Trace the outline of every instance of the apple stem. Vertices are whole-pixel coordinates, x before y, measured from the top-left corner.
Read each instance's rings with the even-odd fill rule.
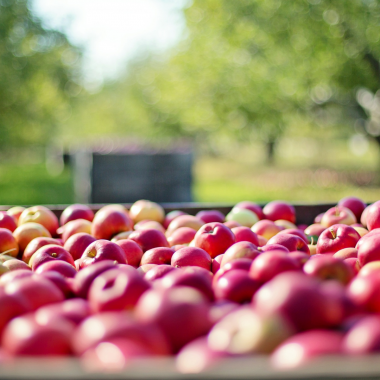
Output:
[[[14,249],[10,249],[6,251],[0,253],[0,255],[6,255],[11,252],[16,251],[16,248],[12,248]]]
[[[332,229],[330,229],[331,234],[332,234],[334,240],[336,238],[336,234],[334,230]]]
[[[311,238],[311,245],[314,245],[314,239],[312,235]]]
[[[335,215],[337,218],[340,214],[340,211],[338,207],[336,207],[335,210]]]

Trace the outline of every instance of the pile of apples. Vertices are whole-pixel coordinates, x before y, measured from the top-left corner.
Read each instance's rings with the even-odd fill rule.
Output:
[[[295,209],[291,204],[281,201],[270,202],[263,208],[252,202],[239,202],[226,216],[216,210],[204,210],[194,216],[181,211],[172,211],[166,215],[162,207],[156,203],[145,200],[136,201],[128,211],[123,205],[107,205],[95,213],[88,206],[76,204],[66,208],[59,218],[45,206],[15,207],[0,213],[0,363],[9,363],[15,358],[29,356],[76,356],[89,371],[120,371],[139,358],[173,356],[177,370],[183,373],[195,373],[208,369],[223,359],[266,354],[275,368],[288,369],[302,365],[317,357],[325,355],[361,355],[380,351],[380,201],[368,206],[359,198],[349,197],[341,200],[337,206],[316,217],[313,225],[296,225]]]

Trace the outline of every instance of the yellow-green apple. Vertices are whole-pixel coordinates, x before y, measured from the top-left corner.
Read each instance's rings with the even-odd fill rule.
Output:
[[[259,220],[258,216],[252,211],[247,209],[234,207],[226,216],[226,221],[234,221],[239,223],[243,226],[245,226],[251,228],[254,224],[258,222]]]
[[[237,259],[246,258],[254,260],[260,253],[256,246],[252,243],[243,241],[244,242],[238,242],[232,245],[224,254],[221,263],[221,267],[224,267],[228,263],[232,261]]]
[[[306,331],[292,336],[277,347],[271,356],[271,363],[273,367],[279,370],[289,370],[303,366],[312,360],[318,357],[337,355],[342,354],[342,346],[344,335],[342,332],[337,331],[325,330],[320,329],[318,330]]]
[[[294,228],[296,229],[287,229],[279,232],[278,234],[290,234],[298,236],[304,240],[306,244],[310,244],[309,243],[308,239],[306,235],[303,231],[298,229],[299,228]]]
[[[146,200],[138,200],[132,205],[130,209],[129,214],[135,224],[143,220],[149,220],[156,221],[160,223],[164,221],[165,217],[165,213],[163,207],[156,203]]]
[[[362,267],[363,266],[372,261],[376,261],[380,260],[380,234],[377,233],[370,236],[369,233],[362,238],[361,238],[356,247],[358,250],[358,259]]]
[[[265,218],[273,221],[280,220],[280,219],[289,221],[292,223],[296,223],[296,214],[295,209],[292,205],[287,202],[281,201],[272,201],[265,205],[263,211]]]
[[[308,247],[310,252],[310,256],[313,256],[317,254],[317,249],[316,245],[312,244],[309,244]]]
[[[173,353],[177,353],[183,346],[198,337],[207,334],[211,326],[211,323],[208,316],[209,312],[209,302],[200,292],[190,287],[175,287],[168,289],[151,289],[143,294],[136,306],[135,313],[137,320],[145,324],[149,324],[153,323],[159,326],[169,340]]]
[[[222,223],[225,221],[225,217],[224,214],[217,210],[205,210],[198,212],[195,216],[202,220],[204,223],[208,223],[217,222]]]
[[[253,202],[247,201],[243,201],[238,203],[233,207],[247,209],[253,212],[258,216],[259,220],[264,219],[265,217],[262,210],[261,206]]]
[[[47,229],[43,225],[36,223],[31,222],[20,225],[13,233],[13,237],[14,236],[21,252],[23,252],[29,243],[34,239],[40,237],[47,237],[51,238],[51,235]]]
[[[144,252],[153,248],[160,247],[169,247],[169,244],[164,234],[158,230],[152,229],[144,230],[135,231],[127,238],[134,241],[141,247]]]
[[[359,308],[364,311],[375,313],[380,313],[380,278],[376,272],[365,276],[358,275],[354,278],[348,286],[347,293],[351,301]]]
[[[100,239],[90,244],[85,250],[82,256],[80,265],[81,269],[92,264],[96,263],[100,261],[109,260],[115,261],[120,264],[126,264],[126,258],[123,249],[117,244],[104,239]]]
[[[4,228],[0,228],[0,254],[2,255],[6,255],[14,257],[17,257],[17,255],[19,251],[19,247],[17,241],[12,233],[9,229]]]
[[[277,220],[273,222],[278,226],[282,227],[284,229],[297,229],[297,226],[293,223],[287,220],[281,219]]]
[[[358,232],[361,237],[362,237],[369,233],[369,232],[366,228],[362,227],[353,226],[354,229]]]
[[[235,236],[233,232],[227,227],[221,223],[216,222],[214,223],[208,223],[202,226],[197,232],[193,239],[195,247],[201,248],[205,250],[213,258],[221,254],[225,253],[226,250],[235,243]]]
[[[338,203],[338,206],[342,206],[347,208],[351,210],[354,214],[357,220],[359,221],[364,210],[367,206],[365,202],[359,198],[351,196],[350,197],[346,197],[341,199]]]
[[[334,253],[339,251],[345,248],[354,248],[361,237],[357,231],[353,227],[343,224],[335,224],[325,229],[319,237],[317,242],[316,249],[316,254],[329,253]]]
[[[194,216],[190,215],[182,215],[177,217],[169,224],[169,225],[166,232],[166,236],[168,237],[177,229],[183,227],[188,227],[193,229],[197,231],[205,224],[202,220]]]
[[[5,261],[2,265],[7,268],[11,271],[23,269],[21,270],[27,270],[31,271],[31,269],[26,263],[21,260],[15,259],[12,259]]]
[[[160,282],[160,286],[165,289],[181,286],[187,286],[195,289],[199,291],[208,299],[212,302],[214,299],[214,293],[212,288],[212,284],[213,276],[210,271],[199,267],[186,267],[171,272],[165,275]]]
[[[50,245],[46,245],[38,249],[33,255],[30,260],[29,264],[34,272],[37,268],[44,263],[50,261],[62,260],[70,264],[75,268],[74,260],[70,253],[62,247],[57,245],[52,244]]]
[[[357,258],[358,250],[355,248],[344,248],[334,253],[333,257],[338,258],[344,260],[350,258]]]
[[[91,309],[95,313],[110,311],[114,311],[130,309],[134,308],[139,299],[144,292],[151,288],[151,284],[142,277],[138,275],[135,269],[132,271],[126,271],[119,268],[109,270],[99,275],[93,282],[89,290],[88,297]]]
[[[310,253],[309,247],[308,246],[303,239],[298,236],[289,234],[280,234],[282,235],[277,234],[269,240],[267,244],[277,244],[285,246],[289,251],[301,251],[306,253]]]
[[[178,268],[190,266],[197,266],[206,269],[210,271],[211,269],[212,258],[206,251],[200,248],[194,247],[186,247],[180,249],[173,254],[171,261],[171,265]]]
[[[245,355],[254,353],[259,354],[269,354],[283,341],[295,333],[294,329],[290,322],[285,318],[279,314],[273,314],[265,317],[247,305],[231,311],[212,328],[208,336],[208,343],[210,347],[216,350],[226,352],[233,355]]]
[[[141,258],[141,262],[140,265],[149,264],[155,264],[159,265],[164,264],[171,264],[171,259],[175,251],[170,248],[166,247],[157,247],[146,251]]]
[[[136,268],[140,265],[140,262],[143,255],[143,251],[141,248],[135,241],[127,239],[124,239],[116,241],[116,244],[120,246],[123,250],[125,254],[128,265],[130,265]]]
[[[91,235],[98,239],[110,239],[114,236],[122,232],[132,230],[133,226],[133,222],[126,212],[119,210],[115,208],[105,206],[98,211],[95,215],[92,223],[91,230]]]
[[[68,251],[71,255],[73,257],[74,261],[82,257],[84,250],[92,243],[97,240],[94,237],[89,234],[84,232],[80,232],[75,234],[71,236],[65,241],[64,245],[64,249]]]
[[[92,230],[92,224],[90,221],[83,219],[77,219],[68,222],[57,230],[58,234],[62,234],[62,239],[64,243],[73,235],[78,233],[82,233],[91,234]]]
[[[187,215],[187,213],[179,210],[174,210],[166,214],[163,224],[164,228],[167,229],[170,223],[177,217],[183,215]]]
[[[89,206],[80,204],[74,204],[69,206],[62,212],[62,213],[60,217],[60,223],[62,226],[71,221],[78,219],[84,219],[89,221],[92,222],[94,217],[94,213]]]
[[[254,232],[249,228],[244,226],[239,226],[241,227],[235,227],[231,229],[235,237],[235,242],[243,241],[247,241],[250,242],[255,245],[258,246],[259,243],[257,234]]]
[[[331,208],[325,212],[322,218],[320,223],[326,228],[336,224],[344,224],[349,225],[353,224],[357,221],[355,216],[351,210],[345,207],[341,206],[337,206],[332,208]]]
[[[162,278],[172,271],[177,269],[170,265],[162,264],[163,265],[158,265],[152,268],[145,273],[144,277],[147,281],[151,282],[155,282],[154,281]]]
[[[103,261],[98,261],[98,262],[86,267],[79,271],[74,280],[75,282],[74,286],[74,290],[77,296],[81,298],[87,299],[88,291],[93,281],[97,276],[106,271],[117,267],[117,263],[111,260],[105,260]]]
[[[7,213],[15,219],[16,223],[18,223],[19,218],[22,213],[25,209],[25,207],[20,206],[16,206],[7,210]]]
[[[48,261],[38,266],[36,270],[35,271],[36,274],[39,274],[52,271],[57,272],[66,278],[73,278],[76,276],[77,272],[76,268],[71,264],[66,261],[61,260],[57,260],[55,261]]]
[[[171,247],[175,245],[182,244],[189,244],[193,239],[197,231],[189,227],[181,227],[172,232],[172,233],[167,239],[168,242]]]
[[[294,259],[288,255],[288,253],[281,251],[277,250],[275,251],[271,251],[265,252],[260,255],[253,261],[249,271],[249,276],[256,281],[261,284],[266,283],[279,274],[283,272],[292,271],[299,271],[301,270],[298,262]]]
[[[49,232],[54,237],[59,226],[58,218],[51,210],[44,206],[34,206],[25,209],[20,216],[18,222],[18,226],[31,222],[40,224],[44,226]]]
[[[252,231],[268,240],[274,236],[278,233],[283,229],[282,227],[278,226],[272,221],[266,219],[262,220],[261,220],[254,225],[253,224]]]
[[[350,266],[343,260],[335,258],[329,255],[321,255],[319,256],[315,256],[311,259],[306,262],[303,268],[304,273],[310,276],[318,278],[322,280],[336,280],[346,285],[354,278],[355,274]]]
[[[30,242],[25,249],[22,256],[22,260],[27,264],[28,264],[30,259],[37,250],[42,247],[51,244],[62,246],[58,240],[53,238],[47,237],[37,237]]]
[[[17,224],[15,218],[4,211],[0,211],[0,228],[5,228],[11,231],[12,232],[17,228]]]
[[[133,230],[129,231],[125,231],[118,234],[114,236],[111,240],[112,242],[116,242],[120,240],[123,240],[128,239],[128,238],[133,231]]]

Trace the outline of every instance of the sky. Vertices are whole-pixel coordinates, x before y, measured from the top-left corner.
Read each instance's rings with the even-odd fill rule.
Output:
[[[86,80],[96,85],[101,83],[104,79],[112,79],[122,72],[125,67],[126,62],[138,54],[148,50],[158,51],[166,49],[175,44],[182,36],[185,28],[182,10],[185,5],[189,4],[189,0],[32,0],[32,10],[43,22],[45,26],[63,31],[74,45],[81,46],[84,50],[84,69]]]

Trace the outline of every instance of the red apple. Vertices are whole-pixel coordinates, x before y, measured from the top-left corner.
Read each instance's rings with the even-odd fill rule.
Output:
[[[368,312],[380,313],[380,278],[376,272],[367,276],[357,276],[352,280],[347,289],[347,293],[349,297],[355,305]]]
[[[33,271],[32,273],[30,266],[28,269],[19,269],[12,271],[10,271],[4,274],[0,277],[0,283],[3,287],[4,286],[9,283],[21,278],[30,277],[34,275]]]
[[[252,226],[252,231],[268,240],[274,236],[278,233],[284,229],[281,227],[276,225],[273,221],[265,219],[258,221],[255,225]]]
[[[36,223],[25,223],[18,227],[13,233],[14,238],[15,238],[21,252],[23,252],[29,243],[34,239],[40,237],[47,237],[51,238],[51,234],[49,232],[45,227],[40,224]]]
[[[157,230],[151,229],[145,230],[135,231],[130,235],[128,239],[136,242],[141,248],[145,252],[151,249],[158,247],[165,247],[169,248],[169,244],[164,234]]]
[[[118,234],[114,236],[111,240],[112,242],[116,242],[120,240],[124,240],[129,238],[128,237],[133,233],[132,229],[131,231],[125,231]]]
[[[169,273],[174,270],[177,270],[173,266],[164,264],[160,265],[157,265],[152,268],[145,273],[144,277],[147,281],[152,282],[158,279],[160,279],[167,275]]]
[[[361,238],[356,246],[358,250],[358,259],[362,267],[369,262],[376,261],[380,260],[380,234],[378,233],[371,235],[368,234]]]
[[[141,259],[143,255],[143,251],[141,248],[135,241],[127,239],[124,239],[116,241],[116,244],[120,246],[123,250],[126,257],[127,263],[132,266],[137,268],[140,264]]]
[[[135,224],[143,220],[149,220],[156,221],[160,223],[164,221],[165,217],[165,213],[163,207],[156,203],[146,200],[137,200],[131,207],[129,212],[130,216]]]
[[[288,234],[283,234],[279,235],[279,234],[270,239],[267,244],[269,245],[272,244],[277,244],[285,246],[289,251],[301,251],[306,253],[310,253],[310,251],[307,244],[304,240],[297,236]]]
[[[231,230],[235,236],[235,242],[246,241],[250,242],[258,247],[258,243],[259,245],[258,237],[255,232],[253,232],[250,228],[243,226],[239,227],[235,227],[231,229]]]
[[[25,209],[25,207],[20,206],[16,206],[7,210],[7,214],[8,214],[14,218],[16,222],[17,224],[19,219],[19,218],[22,213]]]
[[[30,260],[30,259],[37,250],[44,246],[53,244],[61,246],[61,245],[58,239],[51,238],[47,237],[38,237],[34,239],[30,241],[30,242],[25,249],[22,256],[22,260],[26,263],[28,264]]]
[[[243,258],[254,259],[260,254],[260,252],[254,244],[248,242],[242,241],[244,242],[239,242],[234,244],[227,250],[223,256],[221,263],[221,267],[223,267],[228,263],[234,260]]]
[[[354,248],[361,237],[357,231],[353,227],[342,224],[336,224],[327,228],[319,237],[317,243],[316,249],[316,253],[320,254],[323,253],[334,253],[339,251],[345,248]]]
[[[71,264],[70,263],[63,260],[55,260],[53,261],[47,261],[39,265],[35,271],[36,275],[37,274],[43,273],[49,271],[54,271],[59,273],[63,276],[67,278],[73,278],[76,276],[77,272],[76,267]]]
[[[120,246],[107,240],[100,239],[90,244],[85,250],[82,256],[81,269],[91,264],[106,260],[111,260],[121,264],[126,264],[126,258],[124,252]]]
[[[249,272],[253,260],[248,258],[239,258],[241,259],[236,259],[227,263],[214,275],[213,279],[213,283],[216,283],[219,279],[221,277],[226,273],[232,270],[238,269],[243,270],[247,270],[245,271]]]
[[[344,259],[344,262],[351,268],[353,273],[355,277],[359,272],[361,268],[360,264],[357,258],[346,258],[348,259]]]
[[[282,245],[278,244],[267,244],[263,246],[258,248],[259,252],[279,251],[282,251],[288,253],[289,251],[289,249]],[[298,250],[297,252],[299,252]]]
[[[167,229],[169,225],[172,221],[173,220],[177,217],[183,215],[188,215],[188,214],[182,211],[178,210],[174,210],[170,212],[165,216],[165,218],[163,224],[164,228]]]
[[[40,248],[35,252],[30,260],[29,264],[32,268],[33,272],[41,265],[46,262],[51,261],[61,260],[66,262],[70,264],[75,268],[75,264],[73,259],[70,253],[60,246],[51,244],[52,245],[47,245]]]
[[[360,222],[366,229],[367,227],[367,213],[371,205],[368,205],[364,210],[362,213],[360,220]]]
[[[62,239],[64,243],[72,236],[75,234],[80,233],[84,233],[91,234],[92,228],[92,223],[87,220],[83,219],[75,219],[77,220],[70,221],[66,224],[58,229],[57,232],[62,235]]]
[[[156,221],[146,220],[144,220],[134,225],[134,230],[139,231],[137,230],[155,229],[163,233],[167,232],[166,231],[162,224]]]
[[[152,269],[159,266],[160,265],[154,264],[145,264],[143,265],[142,265],[137,268],[137,272],[141,277],[145,277],[145,274]]]
[[[190,266],[197,266],[205,269],[210,271],[211,269],[212,258],[206,251],[200,248],[194,247],[186,247],[180,249],[173,254],[171,261],[171,265],[178,268]]]
[[[227,227],[221,223],[208,223],[201,227],[197,232],[194,238],[194,246],[203,249],[210,254],[211,257],[213,258],[221,254],[225,253],[227,249],[235,243],[235,237],[232,231]]]
[[[263,212],[266,218],[273,221],[280,220],[280,219],[289,221],[292,223],[296,223],[296,215],[294,207],[290,204],[286,202],[282,201],[271,201],[263,208]]]
[[[15,238],[10,230],[5,228],[0,228],[0,254],[2,255],[6,255],[14,257],[17,257],[19,250],[19,246],[16,239]]]
[[[224,214],[217,210],[205,210],[197,213],[195,216],[200,219],[205,223],[211,223],[215,222],[222,223],[225,221],[225,217]]]
[[[219,255],[212,260],[211,270],[213,274],[215,274],[219,271],[221,262],[224,254],[220,254],[222,255]]]
[[[84,219],[90,221],[88,222],[92,222],[94,218],[94,213],[89,206],[80,204],[75,204],[68,206],[62,213],[60,217],[60,223],[62,226],[71,221],[78,219]]]
[[[343,198],[338,202],[338,206],[342,206],[347,208],[351,210],[354,214],[357,220],[359,221],[364,210],[367,206],[364,202],[364,201],[359,198],[350,196],[352,197],[347,197]]]
[[[149,250],[144,253],[141,259],[141,261],[140,265],[149,264],[158,264],[156,265],[165,264],[169,264],[171,263],[171,259],[175,251],[170,248],[164,247],[158,247]]]
[[[70,253],[74,260],[81,258],[86,248],[92,243],[97,240],[94,237],[89,234],[84,232],[80,232],[75,234],[71,236],[65,241],[64,245],[64,249],[68,251]]]
[[[12,232],[17,228],[16,219],[15,221],[14,217],[8,214],[4,211],[0,211],[0,228],[4,228],[9,230]]]
[[[59,226],[58,219],[54,213],[46,207],[42,206],[34,206],[24,210],[20,216],[18,223],[19,227],[24,224],[32,222],[33,223],[37,223],[43,225],[49,232],[54,237]]]
[[[172,233],[167,239],[167,240],[171,247],[175,245],[184,244],[189,244],[194,238],[197,231],[189,227],[180,227],[172,232]]]
[[[288,255],[290,257],[296,261],[300,268],[303,268],[304,264],[310,259],[310,255],[300,251],[292,251],[294,252],[289,252]]]
[[[332,226],[336,224],[343,224],[350,225],[356,223],[357,221],[355,216],[350,209],[347,208],[342,206],[337,206],[332,208],[331,208],[325,212],[321,220],[321,225],[325,226],[326,228]]]
[[[257,204],[253,202],[247,201],[244,201],[237,203],[234,207],[242,209],[247,209],[253,212],[258,216],[259,220],[264,219],[265,217],[261,207]]]
[[[283,230],[278,233],[278,235],[285,234],[289,234],[297,236],[301,238],[306,244],[310,244],[309,243],[308,239],[306,235],[302,230],[292,228],[290,229]]]

